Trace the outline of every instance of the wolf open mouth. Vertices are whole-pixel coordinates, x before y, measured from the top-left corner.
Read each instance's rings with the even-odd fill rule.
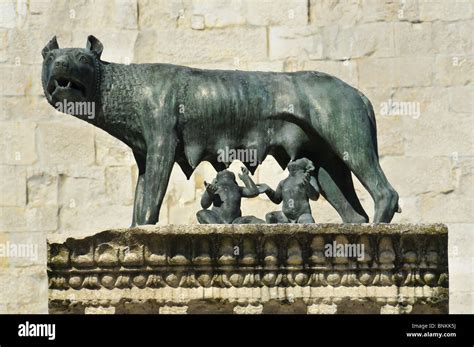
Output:
[[[83,84],[73,79],[68,78],[64,77],[59,77],[57,78],[52,78],[50,83],[49,84],[47,91],[50,95],[52,95],[56,92],[61,90],[63,91],[68,90],[80,92],[84,97],[85,95],[85,88]]]

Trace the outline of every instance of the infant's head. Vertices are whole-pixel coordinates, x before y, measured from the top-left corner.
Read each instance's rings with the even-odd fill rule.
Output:
[[[305,158],[301,158],[296,160],[289,163],[288,165],[288,169],[290,173],[290,174],[294,174],[300,172],[302,173],[315,171],[314,170],[315,168],[313,164],[309,159]]]
[[[228,170],[224,170],[217,173],[216,178],[217,182],[236,182],[235,174],[232,172]]]

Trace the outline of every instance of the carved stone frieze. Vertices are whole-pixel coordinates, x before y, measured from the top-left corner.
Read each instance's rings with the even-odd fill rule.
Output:
[[[116,290],[132,290],[162,297],[164,302],[173,303],[205,298],[205,289],[213,291],[211,298],[216,299],[257,304],[273,298],[280,301],[304,300],[309,304],[331,304],[338,297],[382,299],[379,305],[396,304],[412,297],[432,303],[447,300],[448,285],[447,228],[443,225],[411,225],[381,224],[377,225],[331,224],[279,225],[169,225],[105,231],[83,239],[67,239],[64,243],[48,243],[48,274],[52,300],[61,300],[63,291],[81,298],[80,290],[94,291],[107,302],[107,291],[117,299]],[[166,290],[179,298],[166,300]],[[285,291],[285,295],[272,295],[271,291]],[[123,296],[133,301],[133,296],[128,292]],[[393,302],[387,298],[402,297]],[[311,309],[316,312],[321,309],[315,306]],[[390,288],[398,288],[397,295]],[[326,297],[330,302],[321,301]],[[346,290],[348,295],[340,294]]]

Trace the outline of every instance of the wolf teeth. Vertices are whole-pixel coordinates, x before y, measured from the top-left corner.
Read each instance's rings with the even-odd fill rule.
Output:
[[[71,86],[71,82],[69,81],[68,80],[67,88],[70,88]]]
[[[58,87],[59,87],[58,81],[56,80],[54,80],[55,86]]]

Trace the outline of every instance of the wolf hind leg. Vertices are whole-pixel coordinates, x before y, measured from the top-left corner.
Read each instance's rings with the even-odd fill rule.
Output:
[[[321,161],[321,165],[317,172],[317,179],[321,189],[321,193],[324,197],[336,210],[344,223],[367,223],[369,219],[358,198],[354,188],[351,172],[347,167],[342,160],[335,156],[331,156]]]

